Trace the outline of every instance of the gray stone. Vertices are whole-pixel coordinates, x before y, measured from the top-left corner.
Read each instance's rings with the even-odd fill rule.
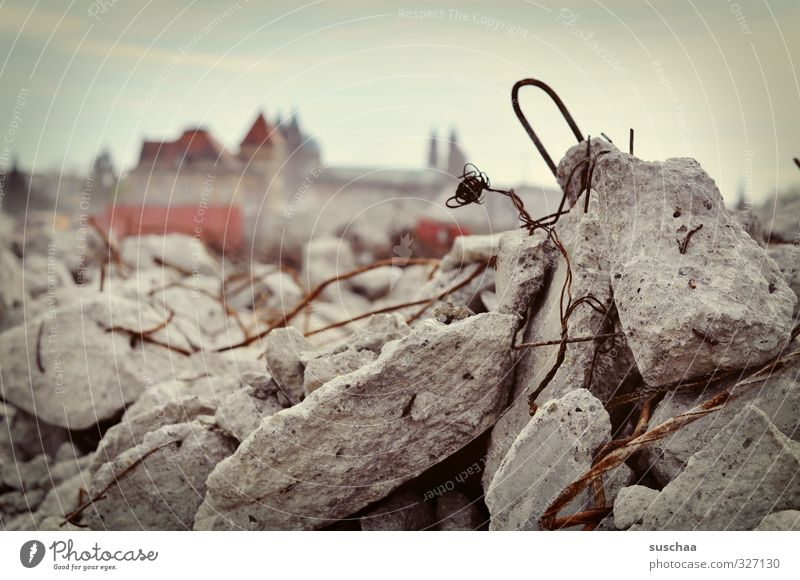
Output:
[[[23,302],[22,288],[23,278],[23,271],[18,259],[14,254],[4,247],[0,247],[0,321],[4,318],[7,311],[21,306]]]
[[[652,386],[663,385],[721,370],[736,369],[765,362],[786,345],[792,326],[792,312],[797,300],[774,261],[752,240],[726,209],[715,183],[692,158],[678,158],[660,162],[645,162],[622,152],[611,152],[599,158],[593,181],[600,203],[601,226],[606,238],[603,249],[610,268],[615,302],[624,331],[644,380]]]
[[[710,443],[691,457],[683,471],[665,487],[646,512],[642,525],[644,530],[752,530],[771,512],[800,508],[800,444],[790,440],[773,425],[766,414],[755,406],[747,405],[717,433]]]
[[[415,531],[424,530],[431,527],[434,522],[434,512],[432,506],[423,500],[420,495],[412,492],[396,492],[366,511],[360,518],[360,524],[363,531]]]
[[[190,529],[196,512],[203,499],[206,478],[214,465],[233,452],[235,446],[229,439],[215,432],[208,423],[197,420],[190,423],[167,426],[147,434],[142,444],[126,451],[113,461],[104,465],[93,478],[89,496],[96,500],[85,512],[85,520],[93,530],[175,530]]]
[[[315,239],[307,243],[303,253],[302,279],[307,288],[312,289],[324,281],[354,269],[356,264],[354,255],[349,242],[342,238],[324,237]],[[323,295],[333,298],[339,290],[335,284],[326,288]]]
[[[268,371],[287,396],[291,398],[293,404],[300,402],[304,395],[303,385],[304,381],[304,367],[301,361],[301,353],[314,350],[314,348],[309,341],[305,339],[300,331],[293,327],[275,329],[264,337],[264,350]]]
[[[36,254],[25,256],[23,263],[25,290],[30,297],[35,298],[47,293],[60,294],[63,289],[74,290],[75,284],[71,274],[66,265],[54,256],[44,256]]]
[[[217,276],[221,274],[222,268],[218,260],[210,254],[201,240],[195,237],[176,233],[171,233],[164,235],[150,235],[125,238],[121,245],[121,253],[123,261],[130,266],[136,268],[151,268],[155,265],[174,269],[185,275],[206,275]]]
[[[795,243],[799,238],[800,232],[800,195],[796,190],[787,194],[778,196],[773,199],[768,199],[762,207],[756,210],[764,226],[765,238],[771,243]]]
[[[742,227],[747,234],[762,248],[767,246],[761,221],[756,213],[751,209],[731,209],[730,213]]]
[[[340,352],[318,355],[311,359],[305,364],[304,381],[304,390],[307,395],[334,378],[348,374],[377,359],[378,354],[370,350],[358,350],[347,348]]]
[[[259,426],[264,418],[274,414],[283,409],[276,395],[277,386],[272,391],[268,391],[250,386],[246,386],[226,396],[215,413],[215,420],[222,430],[239,441],[245,440],[247,436]]]
[[[789,286],[796,296],[800,297],[800,245],[796,244],[772,244],[767,249],[767,254],[775,261],[786,280]],[[800,313],[800,301],[794,305],[793,317],[796,319]]]
[[[376,300],[385,296],[390,292],[402,275],[402,269],[395,266],[383,266],[365,272],[349,280],[347,285],[355,292],[371,300]]]
[[[471,502],[465,494],[458,491],[451,491],[439,497],[436,502],[436,511],[435,515],[436,523],[435,529],[442,531],[470,531],[475,530],[482,524],[480,514],[475,502]]]
[[[26,461],[42,454],[53,456],[64,443],[69,441],[71,436],[69,431],[60,427],[53,426],[22,410],[7,406],[5,407],[12,412],[6,415],[6,425],[0,419],[0,459],[5,455],[10,462]]]
[[[100,295],[92,299],[83,300],[59,307],[26,324],[7,331],[0,336],[0,360],[5,400],[51,424],[75,430],[84,429],[113,417],[142,393],[148,380],[157,380],[170,374],[185,361],[184,357],[161,346],[134,340],[131,334],[158,327],[165,320],[158,312],[136,301],[110,296]]]
[[[800,531],[800,511],[796,510],[786,510],[766,515],[755,529],[759,531]]]
[[[797,411],[800,406],[800,363],[794,358],[766,376],[766,380],[748,379],[743,386],[734,389],[738,396],[727,403],[723,409],[684,426],[675,433],[654,442],[644,450],[644,456],[650,464],[650,471],[663,486],[673,480],[684,467],[691,456],[707,445],[731,419],[748,404],[754,404],[769,417],[776,428],[791,439],[800,440],[800,417]],[[723,391],[731,388],[733,380],[720,381],[705,388],[699,394],[688,392],[669,392],[657,406],[650,420],[650,425],[654,426],[685,412]]]
[[[195,529],[305,529],[322,527],[353,513],[384,497],[405,482],[458,450],[486,430],[496,419],[507,397],[506,386],[512,366],[508,350],[516,317],[487,312],[447,326],[429,320],[423,321],[405,338],[385,345],[379,359],[354,373],[330,381],[324,389],[318,389],[301,404],[269,417],[242,443],[234,455],[218,465],[209,478],[206,499],[195,520]]]
[[[517,437],[493,478],[486,494],[486,502],[491,515],[490,528],[494,530],[538,530],[540,517],[563,490],[591,467],[592,455],[598,447],[610,441],[611,426],[608,415],[600,402],[585,389],[577,389],[558,399],[545,403]],[[565,509],[561,515],[568,515],[572,510]],[[607,501],[612,501],[614,497],[607,497]]]
[[[443,272],[461,269],[468,265],[495,259],[498,255],[500,244],[500,234],[493,234],[489,235],[472,235],[456,237],[449,252],[442,258],[439,269]]]
[[[111,427],[103,436],[89,464],[88,472],[93,475],[106,463],[111,462],[124,452],[142,443],[147,434],[169,425],[188,422],[202,415],[212,415],[217,410],[214,405],[193,394],[164,399],[158,406],[144,408],[145,403],[135,405],[128,410],[120,423]],[[186,387],[180,382],[168,383],[177,388]]]
[[[622,530],[627,529],[636,524],[641,524],[647,510],[659,494],[659,491],[640,485],[633,485],[620,490],[614,503],[613,521],[616,528]]]
[[[529,308],[534,302],[545,284],[545,278],[553,263],[558,258],[555,246],[549,241],[545,232],[541,229],[530,236],[526,230],[514,230],[500,235],[497,263],[497,272],[495,281],[498,312],[517,315],[524,318]]]
[[[17,490],[33,490],[41,487],[42,483],[48,476],[49,465],[47,456],[42,454],[26,462],[6,463],[0,465],[0,482],[7,487]]]
[[[28,491],[20,490],[10,491],[0,495],[0,515],[5,519],[15,515],[26,511],[31,512],[35,511],[45,497],[45,491],[41,489],[33,489]]]

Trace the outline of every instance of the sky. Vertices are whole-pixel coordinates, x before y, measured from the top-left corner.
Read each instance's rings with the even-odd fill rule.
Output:
[[[468,156],[498,184],[537,183],[554,186],[555,180],[516,120],[509,98],[514,81],[531,76],[545,81],[559,93],[585,135],[603,132],[625,149],[629,127],[636,129],[636,156],[649,160],[694,156],[717,183],[726,199],[734,202],[742,191],[748,202],[757,203],[800,181],[793,157],[800,156],[800,88],[796,62],[800,53],[800,3],[795,0],[552,0],[384,2],[379,0],[251,1],[53,1],[7,0],[0,2],[0,166],[6,167],[14,155],[26,170],[84,170],[99,150],[109,148],[117,165],[127,170],[135,164],[143,139],[173,139],[189,126],[205,126],[233,152],[260,109],[271,119],[297,111],[302,127],[319,141],[326,164],[415,167],[424,164],[432,130],[445,139],[454,127]],[[553,104],[540,92],[528,87],[521,96],[521,106],[556,161],[576,141]]]

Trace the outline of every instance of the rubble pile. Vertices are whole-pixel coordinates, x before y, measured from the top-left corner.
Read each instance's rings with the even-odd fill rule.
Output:
[[[644,162],[601,139],[570,148],[557,170],[570,210],[553,223],[489,235],[459,237],[443,259],[370,260],[345,237],[322,237],[305,245],[300,272],[266,263],[236,263],[216,257],[197,239],[175,234],[124,239],[120,244],[95,234],[78,249],[73,236],[0,248],[0,525],[7,530],[310,530],[544,530],[798,529],[800,525],[800,350],[795,329],[798,285],[793,230],[776,219],[765,229],[753,214],[729,212],[712,179],[691,159]],[[575,171],[590,160],[592,172]]]

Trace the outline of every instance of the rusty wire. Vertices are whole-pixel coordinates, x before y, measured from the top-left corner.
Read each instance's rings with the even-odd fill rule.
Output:
[[[114,474],[108,484],[99,492],[82,504],[76,509],[66,515],[64,521],[60,523],[59,527],[63,527],[67,523],[75,523],[74,520],[87,508],[103,497],[114,485],[119,483],[119,480],[129,473],[138,465],[150,456],[160,450],[178,442],[178,438],[159,445],[142,454],[136,459],[118,473]]]
[[[411,324],[421,316],[430,306],[433,302],[443,299],[449,295],[461,289],[470,283],[488,267],[491,262],[487,261],[479,264],[473,272],[462,281],[432,297],[388,306],[375,310],[367,312],[352,318],[349,318],[303,334],[307,337],[329,330],[345,326],[349,324],[369,317],[376,314],[380,314],[394,311],[414,306],[425,305],[420,310],[406,319],[406,324]]]
[[[216,352],[222,352],[248,346],[254,342],[261,339],[274,330],[285,326],[298,314],[302,311],[322,293],[329,285],[349,279],[370,270],[385,266],[398,266],[402,267],[414,265],[430,264],[439,260],[431,258],[412,258],[400,264],[396,263],[393,257],[375,262],[329,278],[319,284],[309,292],[287,313],[270,323],[267,328],[237,343],[216,349]]]
[[[514,84],[511,95],[512,99],[512,106],[519,121],[555,177],[557,177],[557,168],[551,157],[521,109],[519,99],[519,92],[522,87],[527,86],[533,86],[542,90],[547,94],[556,105],[579,143],[584,140],[581,132],[562,100],[554,90],[545,83],[537,79],[530,78],[520,80]]]

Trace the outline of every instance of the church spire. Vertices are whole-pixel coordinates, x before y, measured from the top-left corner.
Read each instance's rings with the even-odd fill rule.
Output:
[[[438,162],[438,156],[437,135],[435,130],[432,130],[430,138],[428,155],[427,166],[432,169],[437,169],[439,165]]]

